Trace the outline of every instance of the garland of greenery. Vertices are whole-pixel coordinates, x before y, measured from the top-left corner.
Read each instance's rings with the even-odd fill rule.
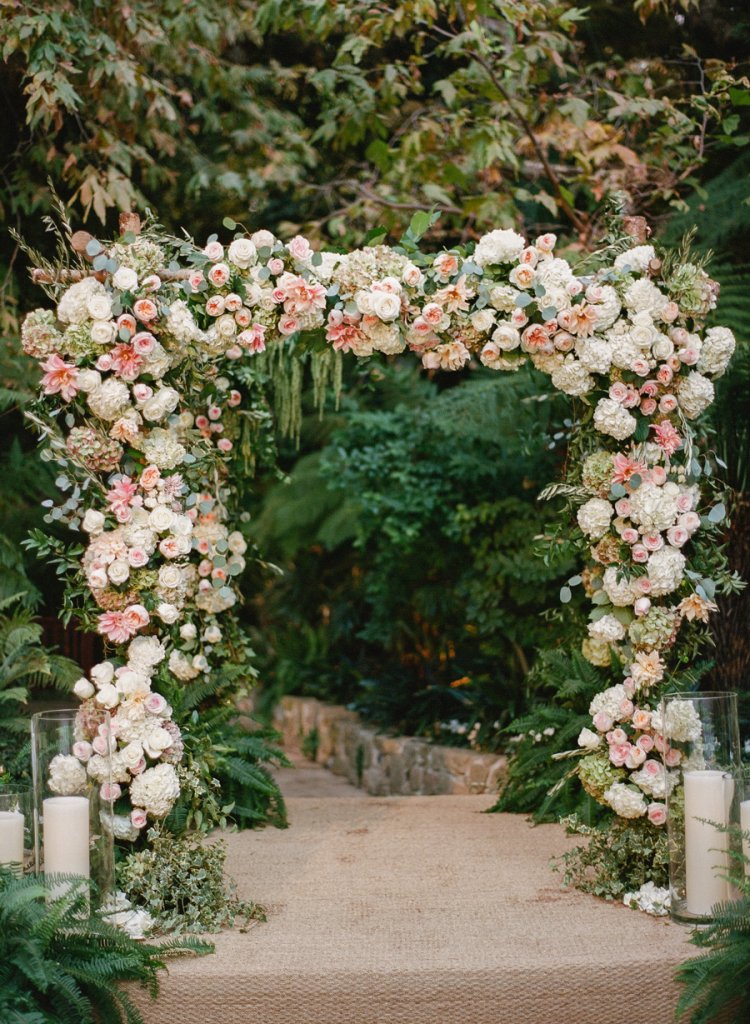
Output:
[[[616,815],[662,829],[667,792],[679,781],[679,754],[671,749],[657,706],[662,691],[676,685],[705,643],[716,594],[736,587],[719,549],[726,513],[714,482],[715,459],[700,449],[694,424],[714,398],[713,379],[724,373],[736,343],[727,328],[704,326],[719,290],[685,248],[666,254],[622,232],[602,252],[575,267],[555,254],[556,237],[548,232],[530,244],[512,229],[492,231],[475,244],[426,255],[418,242],[435,218],[418,212],[397,247],[373,243],[351,253],[316,252],[301,235],[284,244],[265,229],[249,234],[229,220],[224,225],[236,234],[227,247],[213,235],[203,247],[150,228],[141,234],[129,229],[111,244],[76,236],[77,262],[44,267],[40,276],[57,308],[36,310],[24,321],[23,349],[40,362],[42,395],[32,415],[66,498],[48,513],[83,537],[73,545],[36,535],[31,544],[56,562],[67,586],[64,611],[104,637],[111,655],[75,686],[84,706],[77,755],[95,780],[112,773],[119,837],[132,840],[168,814],[181,794],[210,809],[201,819],[213,824],[226,812],[201,767],[200,715],[175,723],[172,710],[188,697],[194,710],[209,696],[228,704],[239,685],[252,681],[251,652],[234,615],[248,545],[242,533],[242,483],[273,446],[263,387],[273,375],[284,427],[296,431],[302,359],[310,359],[319,395],[330,380],[340,389],[340,356],[413,353],[427,370],[459,371],[476,360],[493,370],[516,371],[527,359],[571,399],[573,417],[566,479],[543,492],[565,503],[555,543],[574,546],[583,567],[560,591],[563,604],[582,592],[591,609],[582,651],[602,680],[590,708],[591,726],[580,731],[575,771],[586,791]],[[84,727],[89,705],[110,710],[118,743],[109,753]]]

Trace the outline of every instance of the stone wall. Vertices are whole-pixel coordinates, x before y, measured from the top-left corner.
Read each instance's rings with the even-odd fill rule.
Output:
[[[437,746],[419,738],[385,735],[363,725],[357,714],[343,707],[324,704],[316,699],[286,696],[274,711],[274,723],[288,749],[302,749],[317,762],[373,795],[414,795],[495,793],[506,775],[506,757],[495,754],[483,754],[464,748]]]

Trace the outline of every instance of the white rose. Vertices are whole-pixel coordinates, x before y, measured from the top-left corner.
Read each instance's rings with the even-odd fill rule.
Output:
[[[82,528],[85,532],[95,535],[102,532],[105,524],[105,516],[100,511],[93,509],[88,509],[83,517]]]
[[[193,530],[193,525],[192,521],[188,516],[180,514],[175,514],[172,522],[171,529],[174,534],[180,537],[189,537]]]
[[[130,572],[130,568],[127,562],[121,559],[117,559],[111,563],[108,568],[107,573],[111,582],[117,585],[124,583],[129,578]]]
[[[90,369],[85,369],[78,372],[77,385],[79,390],[87,393],[93,390],[101,384],[101,375],[98,371]]]
[[[159,570],[158,577],[159,586],[166,589],[173,589],[181,586],[183,579],[182,573],[179,567],[167,564],[162,566]]]
[[[269,230],[261,229],[253,234],[251,237],[251,241],[256,249],[267,248],[273,248],[276,240],[274,235]]]
[[[218,643],[222,638],[222,630],[216,625],[212,625],[207,627],[203,634],[203,641],[210,644]]]
[[[129,743],[120,750],[120,755],[127,766],[131,768],[137,765],[143,756],[143,747],[139,742],[134,741]]]
[[[179,616],[179,610],[173,603],[163,602],[156,607],[156,614],[165,624],[170,625],[176,622]]]
[[[517,348],[520,343],[520,334],[518,330],[509,324],[500,324],[492,335],[492,339],[502,351],[510,351]]]
[[[192,662],[193,668],[201,672],[207,671],[209,667],[208,661],[204,655],[198,654],[193,657]]]
[[[84,700],[93,696],[95,692],[95,688],[91,682],[85,677],[81,677],[75,682],[73,689],[74,694],[80,699]]]
[[[192,641],[197,635],[197,630],[194,624],[190,623],[185,623],[180,629],[180,637],[186,641]]]
[[[246,269],[256,262],[257,258],[257,252],[256,247],[250,239],[241,238],[235,240],[230,244],[227,255],[230,262],[241,269]]]
[[[175,515],[166,505],[157,505],[149,515],[149,524],[155,531],[163,533],[170,530],[174,521]]]
[[[121,291],[127,291],[131,292],[138,286],[138,278],[135,271],[127,267],[120,267],[113,276],[112,281],[113,286]]]
[[[242,534],[238,531],[233,531],[227,536],[227,541],[229,549],[232,553],[242,555],[247,549],[247,544]]]
[[[660,335],[652,344],[652,353],[656,359],[665,360],[674,354],[674,343],[665,335]]]
[[[162,419],[173,411],[178,405],[180,400],[180,396],[176,389],[169,387],[163,387],[158,389],[154,395],[145,402],[141,408],[144,418],[150,421],[157,421]]]
[[[577,742],[580,747],[590,750],[592,750],[599,746],[602,738],[595,732],[587,728],[583,728],[579,734]]]
[[[490,331],[495,323],[493,310],[488,309],[482,309],[471,314],[470,319],[472,326],[475,330],[481,333],[486,333]]]
[[[87,309],[90,316],[97,321],[108,321],[112,313],[112,305],[110,297],[105,294],[96,294],[91,297],[87,304]]]
[[[117,688],[113,685],[108,683],[101,687],[97,695],[97,702],[106,709],[111,709],[117,706],[120,701],[120,694]]]
[[[110,683],[114,677],[114,665],[109,661],[104,661],[93,666],[90,675],[96,685],[100,687]]]
[[[385,322],[391,322],[398,318],[401,310],[401,301],[398,295],[387,292],[378,291],[371,294],[371,306],[373,314]]]

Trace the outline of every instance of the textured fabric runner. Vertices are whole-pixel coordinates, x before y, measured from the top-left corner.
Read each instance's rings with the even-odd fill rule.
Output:
[[[231,932],[216,936],[217,955],[174,962],[156,1005],[139,999],[148,1024],[614,1024],[627,1019],[673,1024],[678,987],[673,980],[673,967],[692,953],[686,929],[561,887],[559,875],[550,871],[549,858],[574,844],[557,825],[532,828],[522,816],[481,814],[493,801],[487,795],[377,798],[294,797],[288,801],[291,827],[229,836],[228,870],[238,883],[240,895],[266,905],[270,919],[242,934]]]

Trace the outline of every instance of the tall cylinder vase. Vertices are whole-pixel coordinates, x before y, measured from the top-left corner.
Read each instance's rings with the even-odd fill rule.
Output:
[[[32,789],[28,786],[9,786],[0,788],[0,866],[18,875],[33,868],[34,818]]]
[[[667,823],[669,840],[671,915],[677,922],[694,924],[712,921],[715,906],[733,898],[733,888],[728,875],[733,865],[730,852],[739,841],[737,835],[728,830],[740,824],[742,767],[736,694],[727,692],[667,694],[661,705],[665,773],[670,780],[667,790]]]
[[[45,874],[50,881],[52,896],[68,891],[69,883],[57,881],[57,876],[70,875],[90,879],[95,905],[104,900],[114,887],[113,831],[105,826],[112,818],[110,763],[111,740],[109,714],[82,708],[40,712],[32,717],[32,762],[34,793],[35,853],[36,870]]]

